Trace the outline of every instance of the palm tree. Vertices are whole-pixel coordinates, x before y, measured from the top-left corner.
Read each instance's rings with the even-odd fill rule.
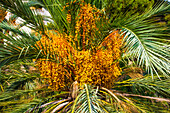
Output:
[[[27,2],[22,2],[22,0],[0,0],[0,6],[6,9],[17,16],[23,19],[23,25],[32,29],[33,33],[28,34],[20,29],[4,22],[0,24],[0,28],[13,32],[13,35],[0,34],[1,37],[6,40],[4,45],[0,49],[0,66],[7,65],[16,62],[17,60],[32,59],[36,59],[36,64],[41,74],[35,74],[35,75],[20,73],[10,75],[3,75],[1,78],[2,83],[1,88],[3,93],[0,96],[2,111],[10,110],[10,106],[15,107],[16,112],[76,112],[106,112],[110,113],[115,112],[167,112],[170,92],[169,91],[169,49],[168,51],[169,26],[165,25],[161,26],[157,24],[157,15],[169,14],[169,5],[163,2],[158,3],[150,10],[140,15],[133,15],[129,18],[112,18],[108,12],[112,12],[107,7],[107,0],[59,0],[31,0]],[[50,17],[42,15],[36,10],[33,10],[29,7],[38,7],[36,6],[45,8],[50,13]],[[31,81],[40,87],[24,87]],[[130,67],[129,62],[134,62],[136,67]],[[11,82],[10,86],[5,86],[6,82]],[[44,25],[44,21],[48,21],[48,25]],[[143,72],[147,72],[147,75],[143,76]],[[127,79],[128,74],[131,78]]]

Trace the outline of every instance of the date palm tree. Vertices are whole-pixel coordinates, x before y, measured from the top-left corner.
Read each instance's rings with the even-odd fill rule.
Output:
[[[159,2],[151,9],[140,15],[133,15],[129,18],[114,18],[110,16],[109,12],[114,12],[107,9],[108,0],[102,0],[31,0],[24,2],[21,0],[0,0],[0,6],[19,17],[23,19],[22,25],[14,26],[4,22],[0,22],[0,28],[12,32],[12,35],[0,33],[0,38],[5,39],[5,43],[0,50],[0,67],[10,64],[19,60],[32,59],[36,60],[36,64],[39,69],[41,74],[29,74],[21,73],[13,75],[2,75],[1,78],[2,83],[1,87],[2,91],[0,97],[1,104],[0,105],[3,112],[10,110],[11,106],[16,109],[11,112],[60,112],[84,113],[88,112],[92,113],[105,112],[109,113],[120,112],[168,112],[169,98],[169,61],[169,25],[158,25],[159,15],[169,14],[170,6],[165,2]],[[37,9],[37,7],[45,8],[49,12],[51,16],[41,15]],[[32,29],[33,33],[27,33],[19,28],[21,26],[26,26]],[[29,88],[24,86],[30,82],[42,87]],[[134,62],[136,67],[127,68],[129,62]],[[122,78],[129,74],[130,79]],[[49,23],[46,26],[44,20]],[[9,86],[4,86],[9,82]],[[143,72],[147,73],[144,77]],[[30,7],[36,7],[34,10]]]

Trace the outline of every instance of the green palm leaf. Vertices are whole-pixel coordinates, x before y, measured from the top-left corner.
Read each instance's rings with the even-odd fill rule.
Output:
[[[36,4],[38,3],[31,4],[29,3],[30,2],[26,3],[21,0],[1,0],[0,2],[0,6],[1,6],[9,10],[9,12],[10,12],[16,15],[16,16],[21,18],[27,23],[28,27],[30,27],[35,30],[37,31],[41,31],[43,34],[46,29],[46,27],[44,25],[43,20],[48,17],[44,16],[43,16],[39,14],[36,10],[31,10],[30,7],[35,5]]]
[[[153,73],[157,74],[160,79],[159,72],[160,72],[167,77],[169,77],[169,72],[170,74],[169,68],[170,59],[169,61],[170,51],[168,50],[169,46],[166,42],[170,42],[169,41],[168,39],[170,35],[169,32],[169,27],[165,25],[166,26],[162,26],[158,25],[156,20],[152,19],[155,14],[159,14],[163,12],[168,12],[169,14],[169,10],[170,6],[168,4],[168,6],[164,4],[157,6],[153,9],[147,13],[135,18],[133,17],[130,19],[126,21],[121,21],[120,23],[120,27],[122,34],[124,37],[123,44],[124,42],[123,50],[124,48],[125,52],[124,56],[131,57],[136,59],[137,63],[140,67],[145,67],[145,68],[149,74],[150,73],[153,78]]]
[[[74,113],[80,113],[85,112],[94,113],[103,112],[101,108],[97,99],[97,95],[96,95],[98,91],[98,89],[92,89],[91,86],[87,86],[85,83],[83,90],[80,90],[80,93],[75,100],[74,103],[73,107],[71,112]]]

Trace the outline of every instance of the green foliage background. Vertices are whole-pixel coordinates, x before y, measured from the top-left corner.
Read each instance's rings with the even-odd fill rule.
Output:
[[[125,18],[125,17],[127,18],[133,15],[134,14],[138,15],[141,14],[146,11],[152,8],[153,4],[154,4],[154,0],[108,0],[107,8],[106,10],[110,9],[110,12],[108,12],[111,18],[112,16],[113,18],[113,19],[118,17],[119,18],[123,18],[121,17]]]

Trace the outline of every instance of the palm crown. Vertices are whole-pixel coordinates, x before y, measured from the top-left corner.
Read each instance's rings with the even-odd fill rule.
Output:
[[[61,96],[66,95],[69,97],[68,91],[72,88],[72,94],[71,98],[60,100],[46,104],[42,104],[38,107],[39,109],[47,107],[43,112],[54,112],[58,111],[67,112],[114,112],[118,111],[131,112],[141,112],[150,111],[144,103],[140,103],[140,98],[151,99],[168,102],[170,100],[161,98],[137,95],[137,92],[142,92],[142,90],[137,88],[139,87],[145,90],[151,90],[150,95],[153,95],[155,91],[163,97],[168,98],[169,91],[166,88],[169,78],[169,52],[168,48],[169,28],[166,24],[161,26],[157,24],[156,15],[167,14],[169,13],[169,5],[163,2],[157,4],[149,11],[140,15],[133,15],[130,17],[119,18],[111,17],[109,9],[106,4],[108,0],[74,0],[76,1],[68,0],[43,0],[31,1],[24,3],[20,0],[4,0],[0,1],[0,5],[17,16],[23,19],[22,25],[15,26],[15,27],[4,22],[0,23],[0,28],[11,31],[13,35],[0,34],[1,37],[6,40],[4,45],[0,49],[0,66],[10,63],[19,59],[34,59],[44,81],[52,91],[67,91],[62,94],[57,94]],[[157,77],[164,80],[155,82],[147,80],[151,77],[149,76],[140,79],[123,81],[124,82],[118,82],[122,75],[122,67],[120,66],[120,62],[127,61],[127,59],[136,62],[137,66],[143,68],[147,73],[152,75],[152,79],[156,73]],[[35,7],[37,6],[42,7],[49,11],[50,17],[42,15],[36,10],[33,10],[29,7]],[[135,94],[127,94],[116,89],[122,87],[130,87],[133,85],[137,91],[131,91]],[[33,30],[33,32],[29,34],[19,29],[22,26],[27,26]],[[164,82],[165,86],[161,90],[159,82]],[[139,99],[134,100],[127,97],[130,95],[132,97],[139,97]],[[48,25],[44,25],[44,21],[49,21]],[[27,110],[30,112],[37,109],[35,106],[32,110]],[[49,105],[54,105],[49,108],[47,106]],[[3,94],[2,96],[2,101],[4,101]],[[149,84],[145,86],[145,82]],[[154,82],[151,85],[150,82]]]

